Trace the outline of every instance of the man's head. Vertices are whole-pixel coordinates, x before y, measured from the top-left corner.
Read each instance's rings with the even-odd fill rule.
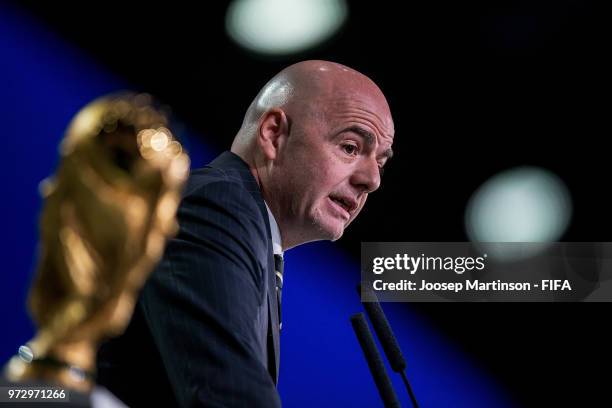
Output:
[[[341,237],[345,228],[357,215],[365,203],[368,194],[379,187],[381,169],[390,157],[394,133],[394,126],[386,99],[379,88],[368,78],[355,70],[336,63],[321,61],[304,61],[284,69],[265,85],[249,107],[242,126],[232,145],[232,151],[242,157],[249,165],[262,190],[263,196],[279,224],[284,250],[306,242],[325,239],[335,240]]]

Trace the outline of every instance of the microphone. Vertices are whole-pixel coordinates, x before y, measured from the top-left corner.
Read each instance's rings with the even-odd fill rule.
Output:
[[[357,313],[350,318],[352,326],[354,330],[363,352],[380,395],[385,407],[400,407],[400,405],[390,380],[383,362],[363,313]]]
[[[374,291],[368,285],[357,284],[357,291],[363,297],[362,303],[367,314],[386,355],[392,370],[400,374],[405,385],[414,407],[418,408],[418,404],[414,393],[405,373],[406,363],[396,338]]]

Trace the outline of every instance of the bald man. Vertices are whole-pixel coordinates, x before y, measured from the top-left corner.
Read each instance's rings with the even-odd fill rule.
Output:
[[[265,85],[250,105],[229,152],[225,152],[204,168],[193,172],[178,212],[180,232],[168,245],[162,261],[144,288],[132,320],[125,334],[103,346],[98,356],[98,381],[131,406],[211,406],[270,407],[281,406],[276,387],[279,370],[279,343],[281,320],[283,252],[301,244],[318,240],[337,240],[362,209],[369,194],[380,186],[382,168],[391,156],[394,128],[388,104],[382,92],[369,78],[350,68],[327,61],[304,61],[284,69]]]

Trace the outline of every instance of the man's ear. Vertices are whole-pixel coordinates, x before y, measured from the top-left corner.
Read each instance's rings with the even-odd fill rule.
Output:
[[[257,143],[267,160],[275,160],[277,157],[279,149],[285,141],[286,138],[289,134],[289,119],[283,110],[278,108],[273,108],[264,113],[260,120],[260,124],[257,137]]]

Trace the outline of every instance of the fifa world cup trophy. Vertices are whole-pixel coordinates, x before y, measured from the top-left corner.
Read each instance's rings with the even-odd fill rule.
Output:
[[[107,338],[120,334],[126,327],[131,317],[139,291],[161,256],[167,239],[177,232],[176,213],[182,188],[188,175],[189,158],[169,129],[167,115],[155,106],[149,95],[126,92],[103,97],[85,106],[73,119],[60,146],[60,160],[56,173],[41,184],[44,205],[40,219],[39,258],[28,301],[29,310],[37,327],[37,333],[5,367],[5,376],[12,382],[36,381],[55,384],[86,393],[95,385],[95,357],[99,344]]]

